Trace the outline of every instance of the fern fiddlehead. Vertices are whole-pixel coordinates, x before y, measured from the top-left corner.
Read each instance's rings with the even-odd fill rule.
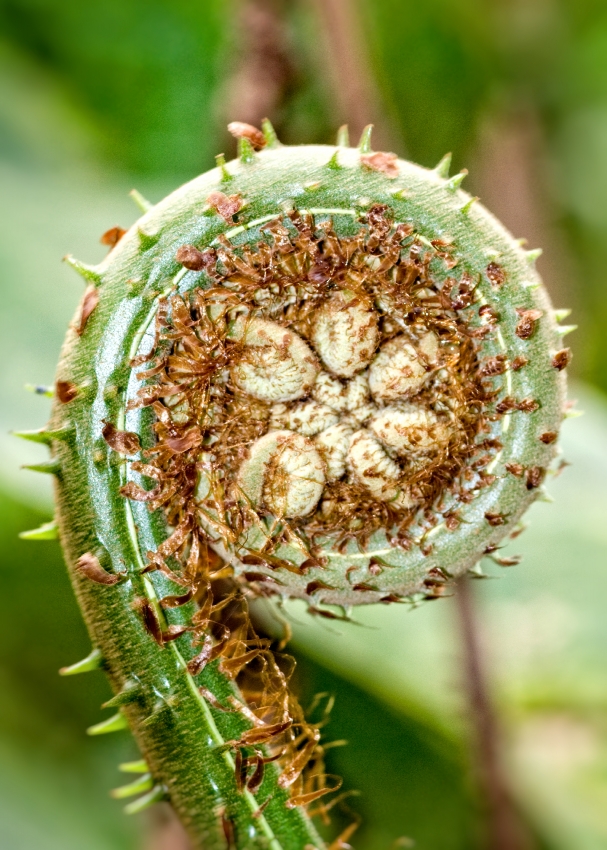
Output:
[[[447,582],[473,568],[515,525],[538,493],[554,452],[564,409],[564,370],[571,356],[534,266],[535,252],[526,252],[482,206],[460,189],[464,172],[449,178],[447,157],[431,172],[370,148],[370,129],[353,149],[342,130],[336,146],[282,147],[267,122],[263,132],[238,124],[239,158],[204,174],[147,211],[128,232],[108,231],[109,255],[96,268],[69,259],[89,284],[61,354],[51,423],[36,438],[49,443],[56,482],[58,528],[74,586],[96,649],[69,673],[104,666],[113,687],[116,715],[90,731],[97,733],[130,726],[144,756],[143,775],[116,795],[144,792],[131,809],[168,797],[196,847],[222,846],[322,847],[307,810],[336,785],[324,777],[318,728],[306,720],[288,690],[286,665],[257,634],[247,613],[250,596],[301,597],[319,614],[360,604],[440,595]]]

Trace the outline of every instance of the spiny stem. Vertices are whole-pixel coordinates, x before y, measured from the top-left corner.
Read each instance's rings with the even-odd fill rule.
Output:
[[[56,481],[58,531],[95,651],[62,673],[68,675],[104,667],[115,693],[105,706],[118,713],[92,726],[92,734],[114,733],[128,725],[140,748],[146,776],[115,793],[142,792],[126,809],[133,813],[168,798],[197,848],[221,850],[227,840],[240,850],[300,850],[324,846],[304,809],[331,788],[323,775],[319,730],[302,716],[273,653],[253,632],[246,605],[249,592],[304,597],[315,616],[336,617],[326,606],[403,601],[439,595],[446,581],[467,571],[514,526],[525,507],[538,495],[562,417],[563,373],[569,360],[533,264],[483,207],[458,190],[462,174],[448,180],[446,159],[433,173],[371,148],[370,131],[364,131],[360,149],[348,147],[342,131],[339,146],[281,147],[267,123],[264,136],[240,124],[239,158],[213,169],[159,204],[118,241],[99,268],[73,261],[76,271],[97,283],[83,324],[81,309],[62,350],[50,428],[24,437],[47,443],[52,459],[33,466]],[[458,395],[436,379],[442,363]],[[51,525],[28,536],[46,540],[56,533]],[[414,485],[407,451],[419,453]]]

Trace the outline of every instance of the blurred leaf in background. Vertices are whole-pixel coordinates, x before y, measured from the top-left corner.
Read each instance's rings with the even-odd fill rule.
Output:
[[[17,466],[42,458],[42,448],[10,438],[9,428],[38,428],[47,417],[48,400],[23,392],[23,383],[51,383],[61,340],[81,293],[81,282],[60,260],[68,251],[93,263],[104,254],[97,237],[112,224],[129,225],[138,215],[127,194],[134,185],[155,202],[179,183],[212,166],[214,153],[235,149],[223,126],[230,118],[246,120],[266,106],[286,142],[326,142],[349,115],[345,86],[363,92],[380,140],[429,167],[451,148],[456,168],[470,167],[470,186],[513,230],[547,249],[539,264],[558,306],[573,306],[582,329],[574,343],[576,374],[607,390],[607,297],[604,283],[607,243],[607,13],[602,2],[439,0],[330,0],[312,3],[265,0],[57,2],[53,0],[0,0],[0,285],[2,296],[0,450],[0,565],[4,604],[0,641],[0,791],[3,846],[9,850],[140,847],[141,825],[125,818],[106,792],[121,783],[116,764],[137,755],[128,734],[88,740],[83,730],[102,717],[98,706],[109,694],[102,674],[59,680],[56,669],[85,655],[90,649],[56,544],[18,541],[16,534],[51,518],[49,483]],[[607,542],[604,518],[607,507],[607,406],[600,393],[581,387],[586,418],[565,426],[564,449],[573,466],[549,486],[558,502],[533,508],[531,529],[516,542],[526,562],[476,587],[515,793],[543,848],[594,850],[607,847],[607,678],[604,667]],[[350,745],[327,750],[328,766],[363,796],[345,801],[364,818],[354,845],[378,850],[405,836],[427,850],[469,850],[478,845],[477,810],[467,753],[470,731],[452,600],[444,600],[412,612],[395,605],[358,612],[362,626],[331,626],[311,620],[295,605],[298,684],[307,702],[319,689],[337,696],[327,739],[347,738]],[[346,11],[365,51],[347,71],[325,22]],[[246,82],[261,74],[268,55],[266,84],[254,90]],[[366,85],[360,76],[368,66],[374,78]],[[338,825],[348,824],[348,813],[336,812]]]

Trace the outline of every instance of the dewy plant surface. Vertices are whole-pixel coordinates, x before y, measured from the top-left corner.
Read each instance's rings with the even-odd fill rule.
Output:
[[[225,846],[322,847],[309,815],[327,816],[326,795],[339,781],[325,776],[319,726],[306,719],[288,688],[289,662],[256,633],[248,613],[249,598],[306,598],[312,613],[346,617],[353,604],[401,602],[440,595],[448,581],[470,570],[510,532],[542,487],[564,413],[564,373],[570,354],[533,264],[538,253],[525,251],[483,207],[460,189],[464,174],[448,177],[448,157],[433,172],[370,149],[370,132],[352,149],[342,132],[337,146],[282,147],[267,123],[263,134],[238,124],[240,157],[195,179],[149,210],[126,234],[115,228],[103,237],[113,248],[96,268],[69,260],[90,283],[63,348],[50,427],[29,437],[49,443],[57,486],[57,520],[71,575],[95,648],[91,657],[67,672],[104,666],[115,691],[116,716],[92,729],[95,734],[129,725],[142,751],[144,776],[115,794],[146,793],[129,810],[169,798],[197,849]]]

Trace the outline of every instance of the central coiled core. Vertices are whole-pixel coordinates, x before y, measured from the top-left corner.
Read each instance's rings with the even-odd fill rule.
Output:
[[[453,513],[447,495],[466,501],[492,478],[484,471],[500,446],[490,435],[488,404],[494,396],[479,370],[477,348],[493,318],[472,308],[475,287],[467,276],[444,278],[456,265],[452,246],[439,241],[431,244],[417,237],[411,224],[394,224],[386,207],[378,205],[367,211],[355,236],[337,237],[330,220],[318,222],[311,216],[294,212],[264,225],[259,243],[234,248],[225,236],[219,238],[220,247],[200,251],[188,245],[177,255],[188,268],[205,271],[200,285],[185,297],[175,296],[159,311],[155,344],[137,404],[154,406],[156,443],[133,468],[154,479],[156,488],[141,495],[154,508],[164,505],[170,525],[192,524],[212,543],[233,551],[244,564],[262,552],[265,564],[278,560],[277,549],[286,538],[314,562],[315,535],[360,539],[382,527],[396,544],[408,548],[408,528],[421,511],[430,524]],[[132,486],[128,496],[138,498]]]

